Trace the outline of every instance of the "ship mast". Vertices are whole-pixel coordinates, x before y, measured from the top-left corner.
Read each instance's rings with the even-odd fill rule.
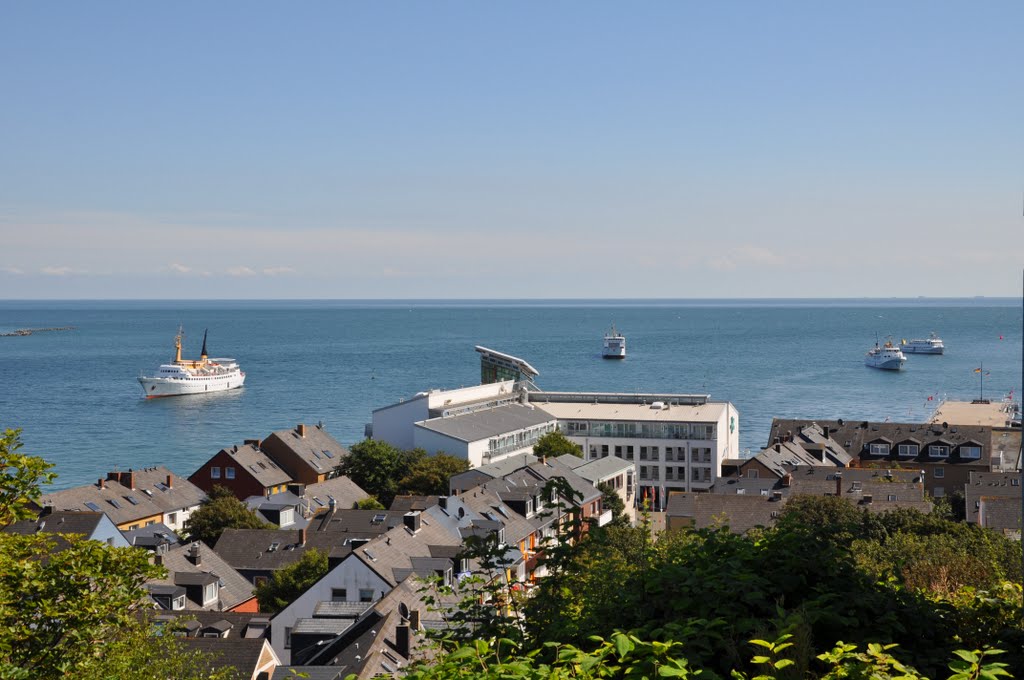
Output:
[[[179,325],[179,330],[176,336],[175,340],[175,344],[176,354],[175,363],[179,364],[182,363],[182,348],[183,328]]]
[[[206,344],[208,329],[204,329],[204,335],[203,342],[200,359],[204,364],[208,357],[207,351]]]

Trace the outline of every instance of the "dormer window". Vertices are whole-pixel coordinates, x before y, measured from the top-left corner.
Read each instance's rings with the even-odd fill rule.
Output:
[[[968,445],[967,444],[959,446],[959,454],[962,459],[980,460],[981,456],[981,447],[973,444]]]
[[[900,444],[898,447],[898,456],[902,458],[909,458],[916,457],[919,453],[919,446],[915,444]]]
[[[890,444],[882,442],[878,442],[876,443],[871,443],[869,447],[869,453],[872,455],[887,456],[890,452]]]
[[[203,591],[203,606],[207,606],[213,603],[217,599],[219,583],[215,582],[204,586]]]
[[[929,448],[930,456],[936,458],[949,458],[950,448],[948,445],[940,444],[932,444]]]

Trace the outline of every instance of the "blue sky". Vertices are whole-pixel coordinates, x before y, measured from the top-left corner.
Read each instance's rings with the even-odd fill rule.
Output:
[[[847,297],[1018,295],[1024,257],[1024,2],[806,2],[492,3],[8,2],[0,11],[0,298]]]

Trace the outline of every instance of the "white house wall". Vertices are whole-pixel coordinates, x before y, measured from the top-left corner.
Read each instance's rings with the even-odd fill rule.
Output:
[[[419,396],[404,402],[374,411],[372,415],[373,439],[386,442],[400,449],[406,450],[414,448],[413,423],[428,418],[428,396]]]
[[[332,589],[342,588],[346,589],[347,602],[359,602],[359,589],[374,590],[374,603],[391,590],[391,586],[354,555],[350,555],[291,604],[271,619],[271,646],[286,666],[291,663],[291,650],[285,648],[285,628],[294,628],[297,619],[312,617],[314,609],[318,603],[332,601]]]

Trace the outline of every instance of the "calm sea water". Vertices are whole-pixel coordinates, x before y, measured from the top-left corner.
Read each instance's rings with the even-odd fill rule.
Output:
[[[220,448],[281,429],[319,421],[345,445],[361,440],[372,410],[431,387],[456,387],[478,383],[480,366],[473,346],[480,344],[524,358],[542,373],[536,383],[547,390],[660,391],[711,394],[713,399],[733,401],[740,411],[740,447],[757,450],[764,445],[772,417],[912,420],[926,417],[939,398],[973,399],[979,395],[979,375],[972,370],[984,363],[986,397],[1021,394],[1021,300],[1005,299],[939,300],[885,300],[458,302],[240,302],[127,302],[0,302],[0,332],[29,327],[74,326],[76,330],[0,338],[0,427],[22,428],[26,451],[56,462],[57,489],[90,482],[113,469],[162,464],[186,476]],[[247,374],[246,388],[220,394],[146,401],[135,378],[173,356],[173,336],[180,323],[186,328],[185,356],[198,356],[203,329],[209,328],[210,355],[235,357]],[[898,373],[865,368],[862,357],[877,336],[922,337],[934,329],[946,340],[945,356],[910,355],[905,370]],[[628,337],[629,358],[620,362],[603,361],[599,356],[603,332],[613,323]]]

